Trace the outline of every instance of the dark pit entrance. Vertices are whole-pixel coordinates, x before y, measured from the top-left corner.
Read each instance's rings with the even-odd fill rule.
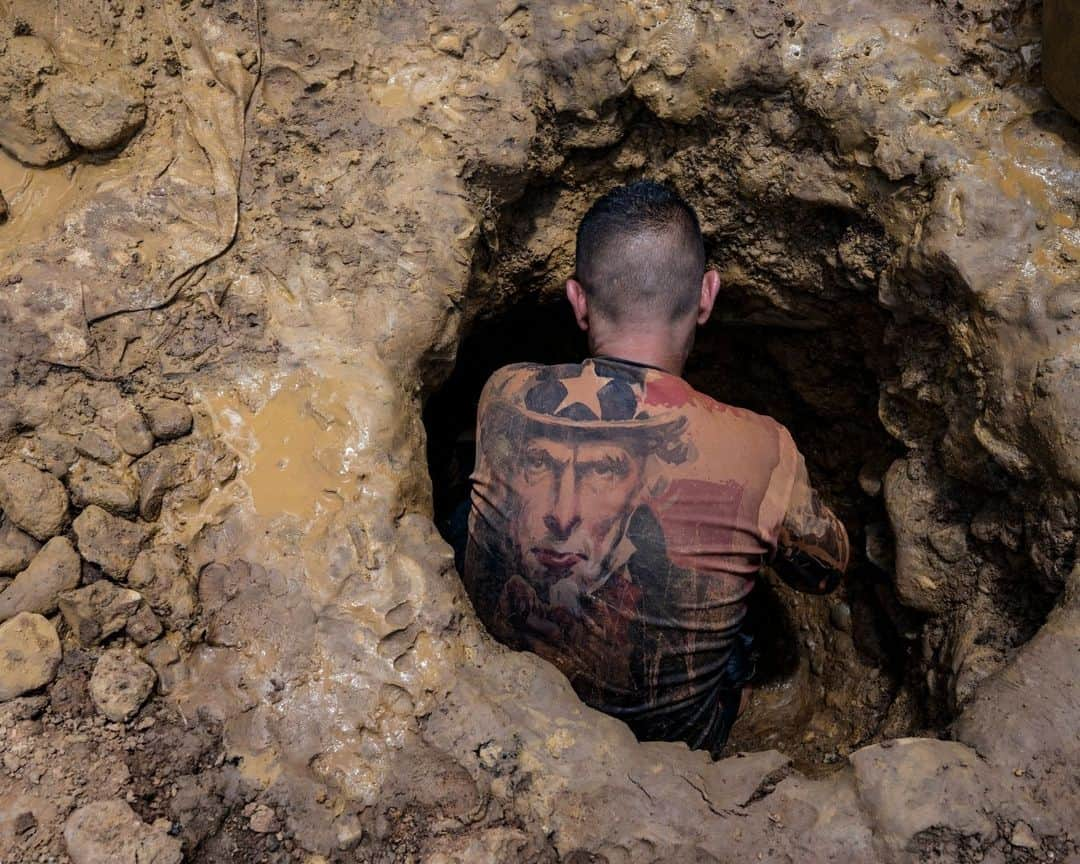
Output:
[[[782,94],[746,93],[717,108],[716,116],[685,126],[660,120],[635,101],[613,103],[596,124],[556,117],[538,151],[533,183],[477,172],[475,208],[484,213],[465,299],[463,337],[452,373],[432,368],[430,379],[443,381],[428,397],[425,413],[436,518],[445,532],[452,508],[467,495],[477,398],[490,372],[508,363],[527,360],[549,363],[581,360],[586,349],[562,296],[562,282],[573,269],[574,229],[586,209],[603,191],[643,176],[672,184],[692,203],[701,218],[710,264],[720,270],[724,289],[711,322],[701,330],[685,375],[694,386],[718,399],[772,416],[788,427],[805,456],[815,484],[849,529],[855,557],[844,586],[826,599],[797,594],[765,573],[751,600],[760,654],[754,704],[735,726],[729,749],[782,748],[806,771],[842,762],[842,755],[867,742],[942,727],[949,717],[928,684],[923,616],[900,605],[893,590],[892,539],[881,495],[882,473],[904,450],[879,421],[879,391],[896,389],[897,324],[878,301],[879,281],[900,260],[879,219],[854,203],[860,187],[868,200],[902,200],[914,210],[922,205],[919,188],[882,185],[879,178],[834,169],[825,157],[833,146],[826,133]],[[904,402],[906,426],[941,421]]]
[[[776,417],[792,431],[817,486],[844,521],[852,538],[854,561],[844,586],[828,598],[799,595],[769,576],[760,579],[750,605],[759,657],[754,704],[732,732],[731,750],[781,748],[809,770],[840,762],[844,752],[869,741],[914,731],[928,720],[910,697],[918,683],[909,679],[907,658],[920,623],[896,601],[890,582],[890,539],[883,504],[877,493],[882,473],[899,451],[877,419],[877,372],[871,361],[881,344],[880,324],[870,307],[856,310],[861,323],[857,331],[841,322],[834,328],[810,330],[735,323],[719,318],[702,329],[685,374],[694,386],[718,399]],[[476,317],[461,345],[456,366],[446,383],[429,397],[424,414],[437,525],[449,539],[453,511],[466,497],[473,463],[475,410],[485,380],[497,367],[524,360],[549,363],[578,361],[586,355],[586,344],[564,300],[534,293],[525,295],[497,315]]]

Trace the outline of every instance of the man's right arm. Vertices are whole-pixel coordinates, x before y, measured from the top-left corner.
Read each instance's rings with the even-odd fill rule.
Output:
[[[769,565],[789,586],[806,593],[823,594],[831,592],[838,584],[849,563],[850,548],[846,530],[834,513],[823,503],[810,485],[804,462],[800,456],[790,503],[779,533],[776,553]]]

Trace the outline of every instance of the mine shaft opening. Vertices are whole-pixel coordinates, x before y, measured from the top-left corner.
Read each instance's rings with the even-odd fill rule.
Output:
[[[563,280],[573,272],[574,230],[595,197],[616,185],[644,176],[669,183],[685,196],[700,214],[710,267],[721,271],[722,290],[711,320],[700,331],[684,375],[693,386],[719,400],[771,416],[788,427],[804,455],[814,484],[847,526],[854,556],[843,586],[826,598],[796,593],[766,571],[758,580],[749,606],[758,657],[752,705],[735,725],[726,752],[775,748],[787,753],[803,771],[830,770],[851,750],[875,740],[943,729],[950,719],[948,707],[930,691],[919,647],[926,617],[900,604],[894,586],[892,536],[881,492],[885,471],[905,450],[878,419],[882,384],[896,376],[896,346],[890,342],[891,313],[878,302],[878,282],[894,252],[882,226],[849,199],[842,185],[791,192],[776,164],[796,153],[789,178],[831,146],[793,111],[785,97],[749,94],[744,102],[724,108],[725,120],[686,128],[661,121],[638,104],[617,105],[589,128],[557,127],[551,152],[559,152],[557,168],[525,187],[493,177],[481,178],[488,191],[474,201],[483,214],[462,311],[463,324],[454,364],[432,361],[424,412],[436,523],[448,538],[455,529],[451,514],[468,497],[478,397],[490,373],[511,362],[579,362],[587,347],[563,296]]]
[[[856,337],[849,321],[827,329],[801,329],[730,321],[721,315],[701,329],[684,376],[697,388],[722,401],[772,416],[790,429],[804,455],[815,484],[844,521],[852,540],[853,561],[844,585],[827,598],[796,594],[768,574],[759,579],[750,600],[750,615],[758,657],[754,702],[732,732],[729,751],[780,748],[807,771],[840,762],[842,754],[867,741],[922,729],[930,719],[909,704],[899,705],[896,697],[911,674],[907,658],[917,623],[897,601],[891,585],[891,540],[880,492],[881,475],[899,451],[876,418],[877,380],[867,361],[865,339],[873,343],[876,313],[868,305],[852,310],[865,324]],[[459,349],[457,363],[447,381],[429,397],[424,412],[436,523],[448,541],[455,531],[455,514],[468,496],[475,449],[475,418],[480,392],[489,375],[505,364],[529,360],[544,363],[575,362],[587,356],[587,346],[564,299],[551,294],[529,293],[506,305],[499,313],[474,319]]]

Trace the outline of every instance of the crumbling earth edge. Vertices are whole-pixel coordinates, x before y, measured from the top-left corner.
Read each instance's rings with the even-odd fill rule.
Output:
[[[757,4],[571,8],[488,2],[412,11],[221,2],[79,11],[57,21],[31,4],[6,4],[5,87],[22,95],[19,163],[5,162],[3,406],[5,549],[20,575],[61,535],[80,554],[74,587],[59,542],[34,571],[59,581],[8,621],[60,635],[63,659],[15,670],[45,676],[46,691],[5,701],[3,841],[16,859],[187,853],[196,860],[608,860],[1027,860],[1076,856],[1079,611],[1075,531],[1080,470],[1077,338],[1076,130],[1028,79],[1027,7],[1009,3],[968,12],[913,3],[801,6],[797,13]],[[623,725],[581,706],[557,672],[533,657],[502,651],[478,629],[432,521],[419,404],[446,372],[468,318],[506,302],[507,279],[477,278],[479,256],[498,255],[499,224],[538,180],[558,174],[569,151],[625,152],[613,174],[648,170],[624,149],[626,105],[676,127],[732,118],[747,98],[770,105],[757,124],[774,147],[762,158],[721,149],[724,179],[750,207],[784,201],[870,214],[889,240],[889,259],[871,277],[905,347],[882,391],[881,420],[908,452],[882,479],[896,542],[897,594],[929,618],[922,661],[963,697],[950,740],[906,738],[859,749],[840,772],[809,780],[773,750],[713,762],[678,745],[637,743]],[[121,70],[145,92],[145,118],[130,95],[79,134],[57,105],[102,70]],[[760,310],[806,320],[836,299],[795,284],[769,292],[768,265],[758,274],[728,276]],[[994,637],[1016,623],[993,599],[1018,584],[1059,598],[1037,634],[1023,645]],[[78,808],[126,795],[139,816]],[[129,705],[150,673],[165,700]],[[115,825],[116,849],[95,834],[95,819]],[[558,271],[566,246],[538,266]],[[574,214],[536,215],[566,227]]]

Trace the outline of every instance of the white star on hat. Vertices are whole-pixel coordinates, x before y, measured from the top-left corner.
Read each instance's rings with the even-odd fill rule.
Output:
[[[553,413],[558,414],[566,408],[576,403],[581,403],[592,411],[597,419],[602,418],[602,409],[599,402],[598,391],[612,379],[602,379],[596,375],[594,363],[586,362],[583,366],[581,375],[575,378],[562,379],[562,383],[567,391],[567,395]]]

